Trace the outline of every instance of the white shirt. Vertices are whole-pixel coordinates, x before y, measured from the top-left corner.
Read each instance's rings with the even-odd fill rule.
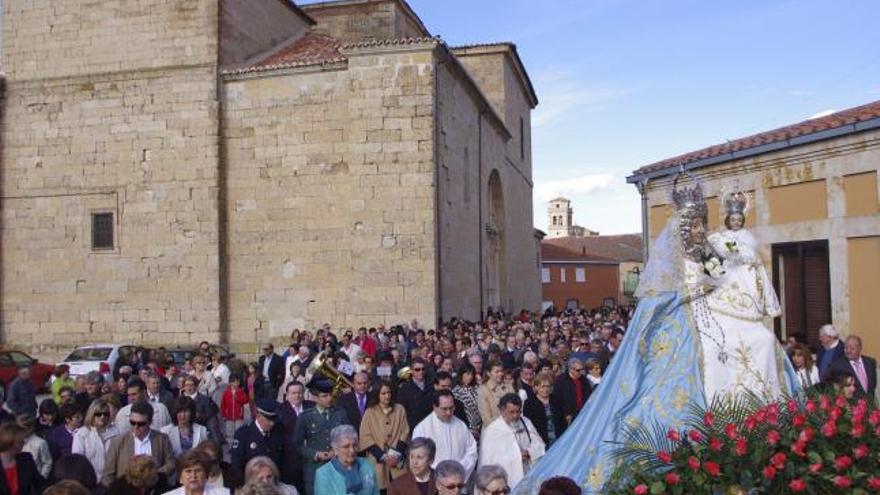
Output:
[[[134,439],[134,455],[145,455],[152,456],[151,444],[150,440],[151,434],[149,432],[143,440],[139,439],[136,435],[133,435]]]
[[[230,495],[230,489],[210,483],[205,485],[203,495]],[[182,486],[172,490],[164,493],[163,495],[186,495],[185,487]]]
[[[434,439],[436,446],[436,454],[431,468],[435,468],[442,460],[455,460],[462,464],[465,471],[465,479],[468,479],[476,466],[478,453],[476,441],[465,423],[453,416],[449,422],[442,422],[433,411],[421,422],[413,430],[412,438],[424,437]]]
[[[480,465],[499,465],[504,468],[507,473],[509,486],[515,487],[524,476],[528,468],[536,463],[545,453],[546,446],[530,420],[523,416],[520,422],[512,426],[507,423],[503,417],[498,417],[483,430],[481,439],[480,452]],[[530,458],[528,463],[523,462],[521,450],[528,450]]]
[[[225,363],[221,363],[211,369],[211,374],[215,380],[219,384],[228,384],[230,374],[230,370]],[[219,382],[215,379],[220,378]]]

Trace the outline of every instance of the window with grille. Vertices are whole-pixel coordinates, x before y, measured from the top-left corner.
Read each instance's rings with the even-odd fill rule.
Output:
[[[114,248],[114,228],[113,213],[94,213],[92,216],[92,250],[105,250]]]

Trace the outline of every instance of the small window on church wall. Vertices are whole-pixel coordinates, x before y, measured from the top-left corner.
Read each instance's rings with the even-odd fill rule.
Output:
[[[542,283],[547,284],[551,282],[550,272],[550,268],[541,268]]]
[[[576,282],[584,282],[586,281],[585,272],[585,268],[576,268]]]
[[[92,250],[106,250],[114,248],[114,228],[113,213],[106,212],[104,213],[96,213],[92,214]]]

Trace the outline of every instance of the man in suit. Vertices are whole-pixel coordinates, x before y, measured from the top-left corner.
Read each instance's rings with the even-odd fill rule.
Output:
[[[284,365],[285,360],[274,352],[274,346],[270,343],[265,343],[262,347],[263,355],[259,357],[258,370],[260,377],[258,381],[259,389],[258,395],[261,397],[269,398],[274,400],[277,396],[278,389],[283,382],[285,374]]]
[[[831,364],[840,357],[844,355],[844,344],[840,341],[837,329],[832,324],[825,324],[819,330],[819,340],[821,345],[817,353],[816,364],[821,381],[826,381],[829,375]]]
[[[120,433],[126,433],[132,429],[129,421],[132,408],[134,403],[143,402],[152,408],[153,412],[150,417],[152,422],[151,429],[158,430],[172,423],[169,411],[165,405],[160,402],[152,403],[146,401],[145,384],[140,378],[132,378],[127,385],[126,391],[129,403],[118,411],[116,418],[116,425]]]
[[[557,439],[572,422],[588,399],[592,390],[589,380],[583,375],[584,365],[578,358],[569,358],[567,365],[567,372],[557,377],[554,383],[551,401],[556,425],[563,425],[563,430],[557,432]]]
[[[158,471],[167,476],[173,473],[175,469],[175,461],[170,440],[166,435],[150,427],[153,420],[153,409],[148,402],[138,401],[131,405],[129,420],[130,431],[119,435],[113,438],[106,452],[104,469],[101,481],[103,485],[109,487],[117,478],[125,475],[132,458],[137,455],[149,455],[153,457],[158,467]]]
[[[362,371],[357,373],[353,376],[352,383],[352,391],[342,395],[339,399],[338,404],[346,413],[350,424],[359,431],[360,424],[367,407],[370,382],[368,374]]]
[[[277,466],[281,466],[286,452],[286,444],[283,427],[277,423],[278,415],[277,411],[278,405],[275,400],[266,398],[257,399],[256,408],[256,419],[251,423],[240,427],[235,433],[233,442],[230,451],[232,469],[240,479],[245,479],[245,468],[247,461],[257,456],[265,456],[270,458]]]
[[[153,370],[147,370],[146,389],[146,401],[153,403],[159,402],[165,405],[169,412],[174,410],[174,403],[175,397],[169,390],[162,388],[159,375]]]
[[[305,389],[304,385],[296,380],[287,384],[285,400],[279,407],[279,417],[284,433],[286,444],[292,444],[293,436],[296,424],[303,412],[315,406],[313,401],[303,400]],[[285,455],[284,461],[280,467],[282,480],[286,483],[294,485],[301,494],[305,492],[302,467],[302,457],[295,447],[289,454]]]
[[[426,377],[426,361],[420,357],[417,357],[412,360],[411,368],[411,380],[401,384],[397,396],[398,402],[405,408],[407,415],[407,420],[409,425],[416,425],[431,413],[433,400],[433,387]]]
[[[331,460],[334,455],[330,445],[330,431],[337,426],[348,423],[348,418],[344,410],[333,405],[333,398],[332,394],[333,386],[328,380],[321,378],[314,378],[309,384],[309,389],[315,397],[315,407],[304,410],[297,420],[294,431],[292,444],[294,448],[298,450],[303,460],[303,475],[306,495],[314,495],[314,483],[316,470]]]
[[[829,368],[829,374],[833,374],[836,371],[851,374],[856,377],[855,383],[856,387],[855,398],[867,397],[873,399],[877,385],[877,365],[875,359],[867,356],[862,355],[862,342],[860,337],[851,335],[846,338],[844,345],[844,355],[836,358]]]

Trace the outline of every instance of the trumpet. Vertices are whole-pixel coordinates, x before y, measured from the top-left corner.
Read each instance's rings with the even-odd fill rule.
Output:
[[[350,381],[330,363],[330,358],[326,350],[317,355],[311,362],[307,369],[306,373],[313,377],[315,373],[319,373],[329,380],[333,383],[332,397],[335,401],[341,394],[343,389],[347,387],[353,387]]]

